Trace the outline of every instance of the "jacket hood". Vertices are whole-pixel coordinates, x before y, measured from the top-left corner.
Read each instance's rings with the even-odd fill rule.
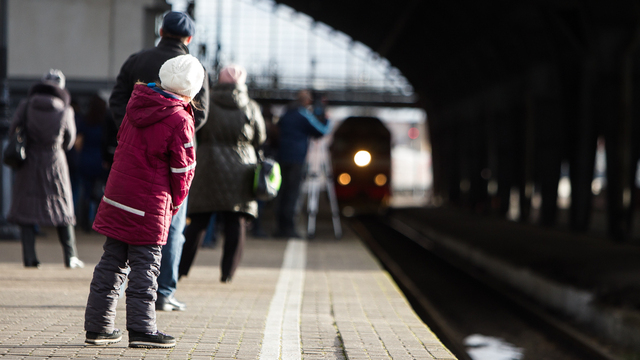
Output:
[[[243,108],[249,103],[250,99],[248,93],[247,86],[244,84],[230,84],[224,83],[222,84],[218,83],[212,88],[211,95],[212,101],[221,107],[230,108]]]
[[[49,84],[51,83],[40,82],[34,85],[29,89],[28,96],[30,97],[38,95],[44,95],[48,97],[51,96],[60,99],[64,104],[64,106],[69,106],[70,104],[71,97],[68,91],[57,86]]]
[[[181,99],[168,98],[144,84],[135,84],[131,98],[127,105],[126,116],[133,126],[140,128],[146,127],[161,121],[182,110],[184,110],[190,113],[190,107],[189,103]]]

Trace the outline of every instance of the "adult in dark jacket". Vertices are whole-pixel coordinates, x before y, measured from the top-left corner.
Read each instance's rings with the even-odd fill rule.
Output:
[[[109,100],[109,105],[116,124],[119,129],[126,111],[126,106],[130,98],[136,82],[150,83],[158,80],[158,72],[161,66],[169,59],[180,55],[189,54],[189,50],[187,46],[192,40],[195,29],[192,21],[186,14],[179,12],[170,12],[165,16],[160,33],[161,39],[156,47],[143,50],[130,56],[122,66]],[[193,101],[199,108],[194,109],[196,132],[203,126],[207,118],[209,103],[209,84],[208,75],[205,71],[205,78],[201,91],[195,96]]]
[[[15,172],[15,179],[13,187],[11,207],[7,216],[8,221],[20,225],[23,250],[23,259],[25,267],[39,267],[35,249],[35,239],[36,225],[55,226],[63,249],[65,267],[76,268],[85,266],[77,257],[74,226],[76,221],[74,213],[72,191],[65,151],[72,148],[76,137],[76,129],[73,110],[70,104],[70,94],[64,89],[65,84],[64,76],[60,70],[50,70],[43,78],[42,82],[34,85],[29,91],[28,98],[20,104],[11,124],[10,133],[13,133],[18,125],[26,121],[27,137],[27,159],[24,165]]]
[[[304,90],[299,92],[297,101],[290,105],[285,113],[279,120],[277,124],[279,131],[279,145],[277,159],[281,167],[282,183],[277,199],[276,215],[277,219],[277,226],[276,237],[300,237],[295,230],[296,205],[299,196],[306,156],[308,148],[309,138],[319,138],[329,131],[329,123],[325,117],[321,121],[311,113],[312,96],[309,91]]]
[[[126,107],[136,82],[150,83],[157,80],[159,69],[166,60],[189,53],[187,46],[192,40],[195,29],[193,21],[187,14],[180,12],[170,12],[165,15],[160,31],[161,39],[155,48],[147,49],[131,55],[122,66],[110,98],[109,103],[115,122],[119,128],[126,111]],[[184,242],[183,230],[186,224],[186,205],[179,212],[173,216],[167,241],[162,250],[162,259],[160,273],[158,280],[158,295],[156,304],[157,310],[165,311],[182,310],[186,308],[185,304],[175,299],[174,294],[176,290],[178,278],[178,267]],[[207,119],[209,103],[209,83],[206,70],[202,88],[193,99],[197,107],[194,111],[195,126],[196,130],[202,127]]]
[[[211,214],[216,213],[221,215],[224,229],[224,247],[221,264],[221,282],[230,282],[240,261],[246,234],[246,220],[257,217],[257,203],[252,192],[253,178],[257,162],[256,150],[266,139],[265,124],[258,104],[249,98],[245,82],[247,73],[243,67],[236,65],[231,65],[221,69],[218,82],[212,89],[212,100],[210,108],[209,120],[198,135],[199,139],[197,150],[198,165],[190,193],[191,198],[188,205],[188,211],[191,223],[185,230],[186,241],[180,266],[180,275],[187,275],[198,247],[198,234],[207,227]]]

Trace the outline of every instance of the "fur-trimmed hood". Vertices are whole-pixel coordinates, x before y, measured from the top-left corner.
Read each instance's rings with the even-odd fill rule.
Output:
[[[68,91],[66,90],[46,82],[41,82],[32,86],[29,91],[28,96],[30,97],[34,95],[39,94],[48,95],[56,97],[60,99],[64,102],[65,106],[69,106],[71,101],[71,97]]]

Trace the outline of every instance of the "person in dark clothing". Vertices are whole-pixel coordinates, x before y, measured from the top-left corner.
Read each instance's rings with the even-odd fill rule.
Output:
[[[110,110],[107,110],[105,114],[105,119],[103,122],[103,128],[102,132],[103,136],[101,142],[101,157],[103,161],[103,167],[108,177],[114,159],[115,151],[117,147],[117,137],[118,129],[113,119],[113,116]]]
[[[126,107],[136,82],[138,81],[147,83],[157,81],[158,73],[161,66],[167,60],[179,55],[190,54],[187,46],[192,40],[195,29],[193,22],[186,14],[179,12],[170,12],[165,16],[160,33],[161,39],[155,48],[143,50],[130,56],[122,66],[109,100],[109,104],[116,124],[119,129],[126,111]],[[202,89],[194,98],[194,102],[199,108],[194,110],[196,131],[202,127],[206,121],[209,107],[209,83],[208,74],[206,74]]]
[[[67,160],[72,190],[74,210],[77,211],[79,207],[81,183],[79,164],[80,152],[75,144],[73,147],[65,152]],[[70,106],[73,108],[76,127],[77,130],[78,124],[84,121],[84,116],[77,101],[72,97]]]
[[[20,225],[24,267],[39,267],[40,263],[36,255],[35,238],[38,225],[55,226],[63,249],[64,263],[67,268],[83,268],[84,264],[78,257],[77,252],[74,225],[76,221],[74,210],[69,170],[65,152],[73,146],[76,135],[76,129],[73,109],[70,105],[71,97],[65,86],[65,77],[60,70],[52,69],[42,77],[42,82],[37,83],[30,88],[27,99],[23,100],[18,107],[10,126],[9,133],[13,133],[18,125],[23,124],[27,130],[27,159],[21,167],[15,170],[15,179],[12,189],[11,204],[7,217],[8,222]]]
[[[172,11],[165,15],[162,26],[160,30],[161,40],[155,48],[147,49],[131,55],[122,66],[110,98],[109,103],[116,124],[119,128],[125,114],[128,102],[136,82],[150,83],[157,80],[160,67],[166,60],[189,53],[187,46],[192,40],[195,29],[193,21],[186,13]],[[167,243],[162,248],[162,259],[158,284],[158,295],[155,308],[162,311],[184,310],[187,305],[175,299],[174,294],[176,290],[178,278],[178,268],[184,241],[183,231],[186,224],[187,199],[185,203],[171,221]],[[204,125],[208,116],[209,104],[209,82],[206,70],[202,88],[193,99],[196,106],[194,118],[196,131]]]
[[[319,120],[311,111],[312,97],[309,91],[304,90],[299,92],[297,101],[290,105],[285,113],[279,120],[277,124],[279,135],[279,144],[277,159],[281,167],[282,179],[281,187],[277,197],[277,206],[276,210],[277,226],[275,237],[300,238],[295,229],[296,206],[300,191],[308,146],[310,138],[318,138],[326,134],[329,129],[329,121],[324,117]]]
[[[186,240],[179,269],[180,276],[187,275],[198,249],[199,234],[208,227],[212,212],[221,218],[224,237],[224,245],[221,264],[220,281],[224,283],[230,282],[240,262],[246,235],[246,223],[257,216],[257,205],[252,189],[253,179],[258,160],[256,150],[266,139],[265,124],[258,104],[249,98],[246,83],[246,70],[238,65],[228,65],[220,71],[218,82],[213,88],[209,120],[201,132],[197,153],[198,165],[191,190],[192,198],[188,210],[191,223],[185,230]]]
[[[106,101],[96,93],[91,99],[88,114],[77,122],[77,129],[76,146],[79,152],[79,160],[80,192],[78,220],[82,229],[89,233],[97,206],[102,196],[100,189],[106,179],[106,175],[102,160],[101,143],[103,135],[103,123],[105,119],[105,114],[107,110]]]

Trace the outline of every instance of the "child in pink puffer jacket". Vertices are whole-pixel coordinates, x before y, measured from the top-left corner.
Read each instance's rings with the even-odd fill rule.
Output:
[[[121,341],[122,332],[114,327],[115,312],[120,289],[128,275],[126,316],[130,347],[174,347],[175,338],[157,331],[155,305],[162,246],[166,243],[172,216],[178,210],[189,191],[196,164],[193,143],[195,130],[191,100],[202,87],[205,72],[199,61],[191,55],[182,55],[166,61],[159,70],[160,85],[139,83],[135,85],[123,122],[118,133],[118,145],[103,197],[92,228],[107,237],[102,258],[95,268],[85,315],[86,342],[100,346]]]

